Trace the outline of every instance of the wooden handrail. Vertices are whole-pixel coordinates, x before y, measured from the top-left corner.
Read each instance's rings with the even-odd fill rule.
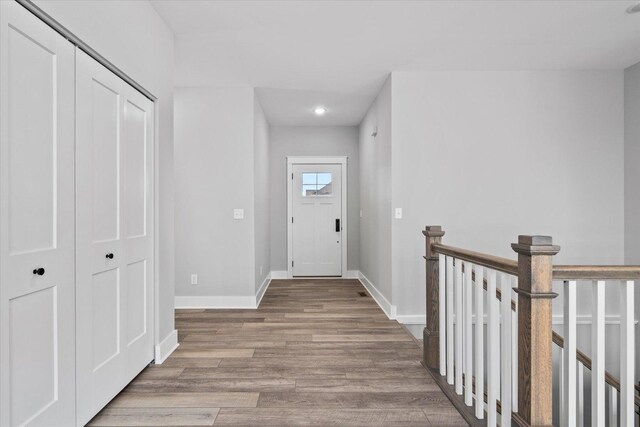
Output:
[[[560,280],[636,280],[640,279],[640,266],[618,265],[603,265],[599,266],[593,265],[553,265],[553,280]]]
[[[509,274],[516,276],[518,275],[518,263],[514,260],[481,253],[442,244],[440,243],[433,243],[431,246],[432,250],[436,253],[453,257]]]

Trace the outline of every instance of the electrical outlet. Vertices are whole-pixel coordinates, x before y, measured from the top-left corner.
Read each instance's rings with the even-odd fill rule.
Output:
[[[234,209],[234,219],[239,220],[245,219],[244,218],[244,209]]]
[[[395,208],[395,219],[402,219],[402,208]]]
[[[197,274],[191,274],[191,285],[197,285],[198,283],[198,278]]]
[[[363,216],[363,211],[364,210],[360,209],[359,214],[360,218],[364,217]]]

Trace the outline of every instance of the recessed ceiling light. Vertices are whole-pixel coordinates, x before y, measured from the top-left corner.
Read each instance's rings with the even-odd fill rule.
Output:
[[[318,106],[320,107],[317,107],[313,110],[316,115],[324,115],[326,112],[327,111],[325,107]]]
[[[627,13],[631,14],[640,12],[640,3],[636,3],[638,4],[631,6],[628,8],[627,9]]]

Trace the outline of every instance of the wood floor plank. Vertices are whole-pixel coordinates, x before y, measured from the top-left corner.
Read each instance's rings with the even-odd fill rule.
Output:
[[[214,358],[199,358],[177,357],[172,357],[165,361],[161,366],[170,367],[192,367],[211,368],[216,367],[220,365],[222,359]]]
[[[180,346],[164,363],[147,368],[91,422],[95,426],[202,425],[285,426],[292,425],[341,426],[440,426],[464,425],[464,421],[428,371],[421,366],[422,350],[399,323],[389,320],[357,280],[296,280],[272,280],[257,310],[222,310],[200,309],[176,310],[176,324]]]
[[[212,426],[220,408],[106,408],[97,415],[88,425],[93,427],[124,426],[138,427],[147,426]]]
[[[161,365],[157,365],[152,367],[147,368],[136,377],[137,380],[150,379],[165,379],[178,378],[183,372],[185,368],[183,367],[169,367]]]
[[[124,391],[118,395],[115,399],[110,402],[107,408],[138,408],[161,407],[213,408],[232,407],[256,407],[259,394],[255,392],[202,392],[180,393],[176,392],[168,393],[139,393]]]
[[[144,380],[136,381],[128,386],[127,390],[133,392],[203,392],[207,391],[212,392],[249,392],[272,391],[293,391],[296,386],[296,379],[279,378],[223,379],[199,379],[174,379],[152,380]]]
[[[451,409],[451,403],[440,391],[434,392],[361,392],[357,393],[349,392],[338,392],[334,393],[318,392],[269,392],[261,393],[258,403],[258,407],[307,408],[319,407],[326,408],[371,408],[376,409],[391,408],[421,408],[425,407],[440,408],[440,412],[433,410],[425,415],[442,413],[445,409]]]
[[[316,379],[300,379],[296,381],[296,392],[350,392],[354,393],[367,392],[435,392],[440,390],[438,386],[433,380],[425,378],[416,379],[413,378],[409,379],[368,379],[364,380]]]
[[[179,379],[224,379],[232,378],[236,379],[243,378],[257,379],[272,378],[282,378],[295,379],[300,378],[347,379],[347,370],[344,368],[318,368],[314,369],[287,367],[265,367],[249,368],[245,367],[235,368],[227,368],[219,367],[214,369],[188,368],[183,371]]]
[[[329,425],[342,426],[423,426],[428,425],[428,420],[424,413],[417,409],[373,410],[369,409],[307,409],[303,411],[295,409],[283,409],[261,408],[242,410],[229,408],[220,410],[214,425],[239,425],[284,426],[302,425],[309,426],[325,426]]]
[[[255,349],[240,349],[236,348],[222,349],[199,349],[195,350],[178,348],[175,353],[175,357],[200,358],[241,358],[251,358],[254,353]]]
[[[330,342],[343,341],[347,342],[360,341],[388,341],[392,342],[399,341],[403,341],[408,342],[413,340],[405,334],[379,334],[369,333],[367,334],[353,334],[349,335],[345,334],[341,335],[313,335],[313,342]]]

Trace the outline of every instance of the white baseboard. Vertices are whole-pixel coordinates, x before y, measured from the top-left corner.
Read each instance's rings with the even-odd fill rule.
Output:
[[[271,278],[272,280],[277,279],[287,279],[288,277],[288,273],[285,269],[284,271],[271,271]]]
[[[394,320],[396,319],[396,306],[391,304],[384,296],[382,293],[380,293],[370,280],[360,272],[358,272],[358,279],[369,292],[376,302],[385,313],[389,319]]]
[[[256,309],[256,296],[175,296],[175,308],[178,309]]]
[[[265,278],[259,289],[256,294],[256,308],[259,306],[262,299],[268,287],[271,282],[271,278],[272,274],[270,272]]]
[[[396,319],[399,323],[409,325],[422,325],[426,324],[426,317],[423,315],[396,315]]]
[[[175,309],[256,309],[259,305],[265,293],[273,278],[274,273],[278,274],[279,272],[270,272],[263,281],[255,296],[175,296]]]
[[[179,345],[178,340],[178,334],[177,330],[174,330],[162,340],[160,344],[155,346],[155,364],[161,364],[176,350]]]

